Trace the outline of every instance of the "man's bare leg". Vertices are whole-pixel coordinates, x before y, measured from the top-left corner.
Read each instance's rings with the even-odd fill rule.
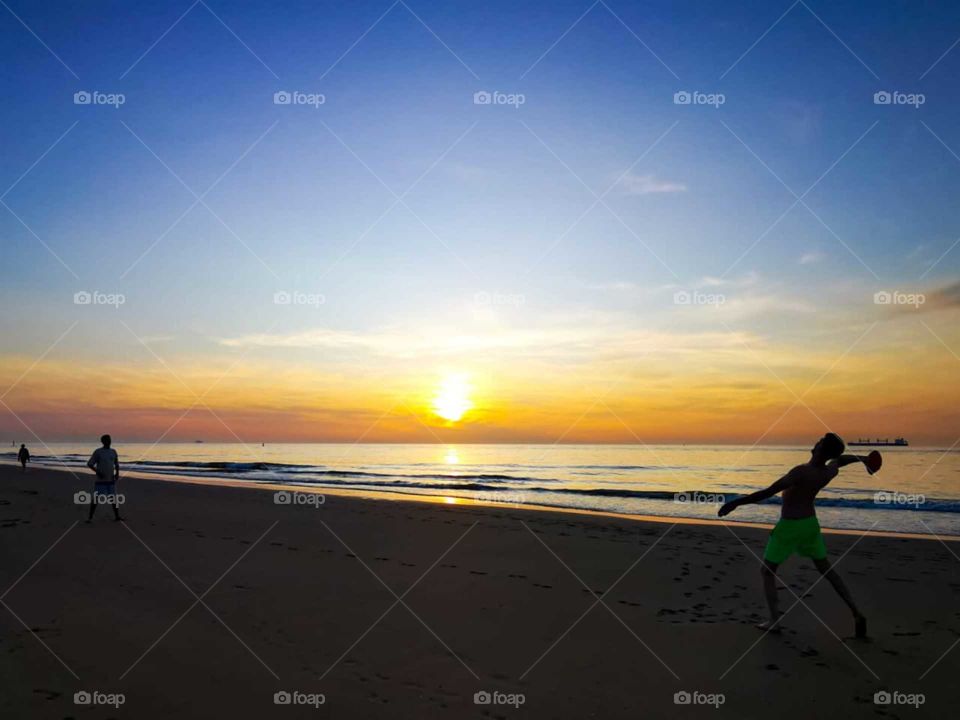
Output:
[[[780,628],[778,623],[781,616],[778,607],[778,600],[776,584],[777,580],[776,576],[778,564],[768,560],[764,560],[761,572],[764,587],[764,591],[770,614],[770,620],[758,625],[758,628],[767,631],[779,631]]]
[[[855,622],[855,635],[859,638],[865,638],[867,633],[866,626],[866,618],[858,609],[848,589],[842,579],[832,566],[830,562],[826,557],[822,559],[814,559],[814,563],[817,569],[831,584],[840,597],[843,599],[853,614]]]

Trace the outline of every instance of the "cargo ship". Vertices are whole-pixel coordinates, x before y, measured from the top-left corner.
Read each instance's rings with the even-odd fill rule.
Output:
[[[849,442],[847,446],[855,447],[874,446],[897,447],[908,447],[909,445],[908,441],[904,438],[900,437],[891,441],[888,439],[881,440],[878,438],[875,440],[857,438],[859,439],[855,442]]]

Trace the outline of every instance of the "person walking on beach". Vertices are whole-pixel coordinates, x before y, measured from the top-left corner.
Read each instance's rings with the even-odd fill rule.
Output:
[[[20,462],[22,466],[22,472],[25,472],[27,463],[30,459],[30,455],[29,451],[26,447],[25,444],[21,444],[18,454],[18,462]]]
[[[872,453],[870,457],[844,455],[845,443],[837,434],[827,432],[812,448],[810,461],[795,467],[766,489],[735,499],[723,505],[717,513],[722,518],[740,506],[759,502],[780,493],[782,498],[781,518],[772,531],[764,555],[762,574],[764,589],[770,615],[769,621],[759,624],[759,628],[766,631],[778,631],[781,617],[778,607],[776,575],[779,566],[793,553],[811,558],[817,569],[830,583],[852,612],[855,624],[855,633],[858,638],[866,637],[866,619],[855,603],[850,592],[827,558],[827,551],[815,511],[815,496],[838,474],[840,467],[862,461],[871,473],[878,469],[880,461],[879,453]]]
[[[111,499],[115,521],[122,521],[118,507],[116,491],[116,483],[119,478],[120,468],[117,452],[111,446],[112,440],[109,434],[101,436],[102,446],[94,451],[87,464],[96,474],[96,478],[92,495],[87,523],[91,522],[95,512],[99,497],[105,497]]]

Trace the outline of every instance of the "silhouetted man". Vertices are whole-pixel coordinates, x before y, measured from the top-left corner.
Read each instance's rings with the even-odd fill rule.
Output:
[[[30,459],[30,455],[29,451],[26,447],[25,444],[21,444],[18,454],[18,460],[22,466],[22,472],[25,472],[27,463]]]
[[[106,497],[112,500],[112,505],[116,521],[123,521],[118,508],[116,490],[116,482],[119,478],[120,467],[117,452],[111,448],[111,438],[109,434],[101,437],[102,446],[94,451],[87,464],[97,474],[92,495],[87,523],[91,522],[95,512],[99,497]]]
[[[827,552],[814,506],[816,496],[838,473],[840,467],[857,462],[866,462],[867,458],[851,455],[842,455],[846,445],[839,436],[828,432],[813,447],[809,462],[797,466],[766,489],[732,500],[719,509],[719,516],[725,516],[741,505],[756,503],[782,492],[781,518],[772,531],[765,551],[762,572],[765,593],[771,619],[759,625],[762,630],[776,630],[781,616],[778,607],[776,576],[778,566],[794,553],[812,559],[816,567],[831,584],[853,613],[857,637],[866,637],[866,620],[855,604],[849,591],[827,558]]]

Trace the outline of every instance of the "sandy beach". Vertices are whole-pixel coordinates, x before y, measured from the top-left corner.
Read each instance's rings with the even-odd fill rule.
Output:
[[[844,606],[812,568],[796,558],[784,568],[781,604],[789,609],[781,635],[764,635],[754,627],[764,610],[758,569],[767,532],[760,528],[661,523],[504,507],[479,507],[326,495],[322,505],[302,496],[287,504],[274,503],[274,491],[130,478],[121,481],[127,523],[115,523],[106,507],[86,526],[86,508],[74,504],[74,492],[91,489],[89,476],[32,467],[25,475],[9,466],[0,468],[0,565],[3,605],[0,716],[5,718],[130,717],[546,718],[707,717],[944,717],[960,698],[955,682],[960,634],[960,543],[829,533],[827,547],[870,620],[870,640],[854,640],[852,622]],[[75,705],[77,692],[89,692],[99,706]],[[874,693],[888,691],[896,704],[877,705]],[[274,704],[277,692],[290,692],[290,705]]]

